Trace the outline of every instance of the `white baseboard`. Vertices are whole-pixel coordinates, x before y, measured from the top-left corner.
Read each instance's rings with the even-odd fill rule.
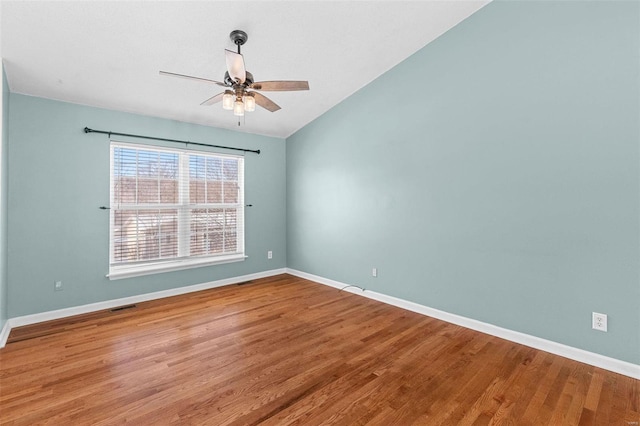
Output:
[[[10,320],[7,320],[4,325],[0,331],[0,348],[4,347],[5,343],[7,340],[11,330]]]
[[[598,354],[552,341],[522,333],[454,314],[432,308],[405,300],[368,290],[363,290],[357,287],[293,269],[286,268],[286,273],[302,278],[339,289],[411,311],[491,335],[547,352],[634,378],[640,380],[640,365],[635,364]]]
[[[11,318],[7,320],[0,334],[0,348],[4,347],[12,328],[68,317],[137,303],[209,289],[277,275],[286,273],[286,268],[271,270],[235,277],[182,287],[175,288],[149,293],[105,301],[40,313]]]

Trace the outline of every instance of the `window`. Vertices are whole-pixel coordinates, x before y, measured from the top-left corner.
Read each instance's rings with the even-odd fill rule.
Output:
[[[111,192],[110,257],[109,279],[114,279],[199,266],[244,260],[244,248],[243,157],[111,142]]]

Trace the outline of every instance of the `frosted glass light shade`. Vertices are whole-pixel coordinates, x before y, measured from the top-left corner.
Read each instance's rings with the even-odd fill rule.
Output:
[[[223,109],[228,110],[232,110],[234,107],[234,96],[233,92],[229,91],[225,91],[225,93],[223,96],[222,103]]]
[[[244,107],[245,111],[250,112],[256,111],[255,110],[255,99],[253,96],[249,95],[245,95],[244,102]]]
[[[245,110],[243,102],[241,100],[237,100],[235,101],[233,109],[235,117],[236,116],[243,116]]]

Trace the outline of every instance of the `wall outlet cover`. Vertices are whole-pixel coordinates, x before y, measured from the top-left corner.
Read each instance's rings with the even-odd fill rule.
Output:
[[[608,315],[594,312],[592,314],[592,328],[596,330],[607,332],[607,316]]]

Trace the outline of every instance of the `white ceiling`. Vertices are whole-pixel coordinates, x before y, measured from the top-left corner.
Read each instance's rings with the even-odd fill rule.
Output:
[[[287,137],[475,12],[490,1],[254,1],[175,1],[171,2],[129,1],[3,1],[1,5],[1,52],[10,89],[16,93],[272,136]],[[206,107],[198,104],[222,90],[219,86],[158,75],[159,69],[221,81],[225,71],[224,48],[234,49],[228,35],[234,28],[246,31],[250,37],[242,50],[248,71],[252,72],[256,80],[308,80],[311,90],[307,92],[262,92],[283,108],[274,113],[259,108],[246,115],[242,127],[238,128],[236,118],[218,104]]]

